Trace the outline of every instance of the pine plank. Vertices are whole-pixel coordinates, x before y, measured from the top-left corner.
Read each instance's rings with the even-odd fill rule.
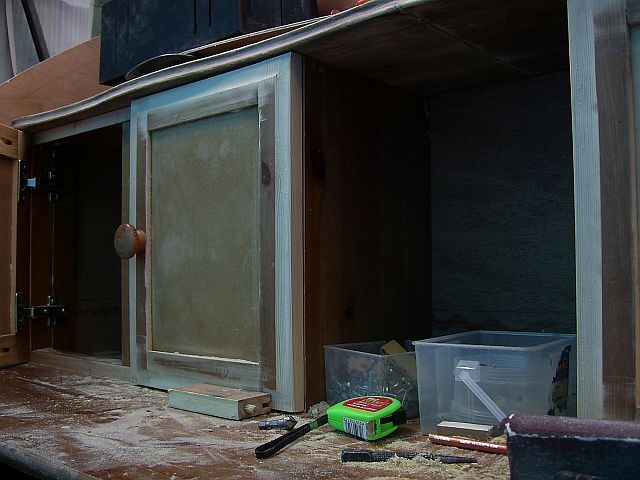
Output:
[[[254,392],[208,384],[194,384],[168,390],[168,403],[170,407],[224,418],[239,420],[265,414],[271,412],[271,394]]]

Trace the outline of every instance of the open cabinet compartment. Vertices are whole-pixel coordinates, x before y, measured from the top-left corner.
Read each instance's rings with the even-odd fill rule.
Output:
[[[25,326],[30,329],[32,351],[46,348],[99,358],[110,359],[117,363],[128,365],[128,327],[123,320],[122,305],[121,261],[113,252],[113,231],[121,223],[122,209],[122,166],[123,130],[120,124],[33,147],[27,164],[29,170],[25,173],[39,184],[25,199],[32,211],[31,222],[31,281],[30,304],[46,304],[50,302],[66,306],[65,313],[58,317],[30,318]]]
[[[18,121],[16,126],[39,131],[67,127],[110,109],[128,115],[132,102],[142,106],[155,94],[167,94],[208,79],[237,78],[237,85],[256,68],[290,55],[301,67],[287,80],[297,102],[290,112],[289,124],[300,140],[289,153],[296,177],[291,177],[291,251],[285,252],[296,279],[286,310],[298,332],[291,342],[302,352],[294,367],[299,402],[283,409],[302,410],[324,398],[324,345],[385,339],[405,340],[478,329],[576,332],[576,264],[571,75],[569,69],[566,2],[545,1],[537,11],[527,11],[526,34],[508,14],[523,5],[508,0],[489,12],[468,2],[418,2],[372,2],[264,43],[153,73],[88,101],[91,108],[44,116],[44,128],[39,119]],[[145,259],[132,259],[124,270],[122,315],[127,325],[146,317],[147,303],[130,304],[137,288],[145,288]],[[140,366],[146,356],[146,330],[122,331],[123,364]],[[123,171],[119,195],[129,188],[129,197],[121,202],[122,212],[130,212],[131,193],[137,205],[143,205],[146,192],[128,184],[130,175],[142,175],[129,162]],[[139,150],[140,135],[134,130],[113,142],[128,153],[127,137]],[[360,22],[370,28],[346,28],[342,20]],[[130,128],[128,116],[110,124]],[[480,28],[459,19],[477,18]],[[65,347],[81,351],[69,338]],[[307,40],[309,32],[318,33],[316,41]],[[262,48],[273,54],[265,62]],[[367,45],[373,37],[384,41]]]

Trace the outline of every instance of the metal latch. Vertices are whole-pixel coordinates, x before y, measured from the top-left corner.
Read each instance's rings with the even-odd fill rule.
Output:
[[[49,295],[47,297],[47,304],[45,305],[27,306],[23,305],[23,294],[20,292],[16,292],[16,329],[19,330],[23,323],[25,318],[47,318],[47,326],[55,326],[56,320],[58,317],[65,316],[68,311],[66,305],[58,304],[55,296]]]
[[[18,201],[20,204],[25,200],[27,190],[39,190],[47,192],[49,202],[54,202],[59,199],[60,195],[65,191],[61,187],[60,183],[54,170],[48,170],[44,179],[36,177],[27,177],[27,166],[21,159],[19,162],[19,178]]]
[[[28,178],[26,173],[26,169],[27,165],[21,160],[19,160],[19,179],[18,198],[18,202],[21,203],[26,199],[26,193],[27,189],[31,189],[35,190],[37,187],[37,177]]]

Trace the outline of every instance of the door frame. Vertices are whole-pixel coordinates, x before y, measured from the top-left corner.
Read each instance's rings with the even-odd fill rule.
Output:
[[[149,118],[154,116],[154,112],[166,112],[173,106],[206,104],[212,102],[224,92],[243,87],[262,89],[264,94],[271,97],[264,106],[275,119],[273,138],[264,140],[272,143],[274,154],[274,264],[273,300],[275,327],[268,333],[273,336],[275,355],[272,378],[265,381],[264,372],[259,371],[261,391],[271,394],[273,408],[286,411],[299,411],[304,409],[304,381],[303,275],[302,178],[302,110],[301,60],[296,54],[287,54],[263,62],[133,101],[131,107],[131,123],[129,181],[129,223],[149,229],[149,214],[147,210],[148,152]],[[228,359],[182,356],[179,362],[172,362],[171,368],[161,368],[158,361],[166,365],[166,355],[151,350],[150,320],[147,313],[150,307],[149,282],[149,253],[129,259],[129,300],[131,367],[134,383],[164,389],[195,383],[210,383],[243,388],[243,375],[250,377],[257,375],[254,369]],[[232,371],[239,375],[240,380],[205,374],[206,364],[215,371]]]
[[[28,203],[20,205],[18,200],[20,185],[20,160],[25,158],[27,151],[27,138],[22,132],[0,123],[0,161],[4,164],[0,175],[8,175],[2,181],[10,186],[3,194],[7,195],[0,206],[1,217],[3,224],[0,233],[4,237],[3,242],[9,253],[7,263],[4,251],[0,252],[4,258],[2,268],[9,270],[1,272],[0,289],[2,297],[0,317],[0,368],[29,361],[28,325],[18,326],[16,292],[25,290],[29,283],[28,254],[28,248],[17,249],[18,242],[28,242],[26,227],[28,223],[29,208]]]
[[[639,0],[569,0],[567,4],[572,105],[576,247],[577,359],[578,417],[634,420],[640,405],[640,295],[638,171],[634,109],[634,88],[637,89],[637,71],[632,77],[632,56],[630,22],[638,18]]]

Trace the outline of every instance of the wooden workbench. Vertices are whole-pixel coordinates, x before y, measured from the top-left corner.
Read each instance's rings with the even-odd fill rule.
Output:
[[[230,420],[183,411],[167,407],[167,392],[140,387],[118,380],[94,377],[32,363],[0,370],[0,463],[42,479],[212,479],[335,478],[363,480],[369,478],[444,479],[509,478],[507,457],[430,444],[420,430],[418,420],[412,420],[390,436],[377,442],[365,443],[325,425],[312,431],[271,458],[261,460],[255,459],[254,448],[282,433],[278,431],[258,429],[258,421],[284,416],[279,412],[243,421]],[[341,463],[340,454],[344,447],[421,451],[476,456],[478,464],[444,465],[433,461],[396,459],[383,463]],[[295,415],[301,425],[313,419],[308,415]]]

